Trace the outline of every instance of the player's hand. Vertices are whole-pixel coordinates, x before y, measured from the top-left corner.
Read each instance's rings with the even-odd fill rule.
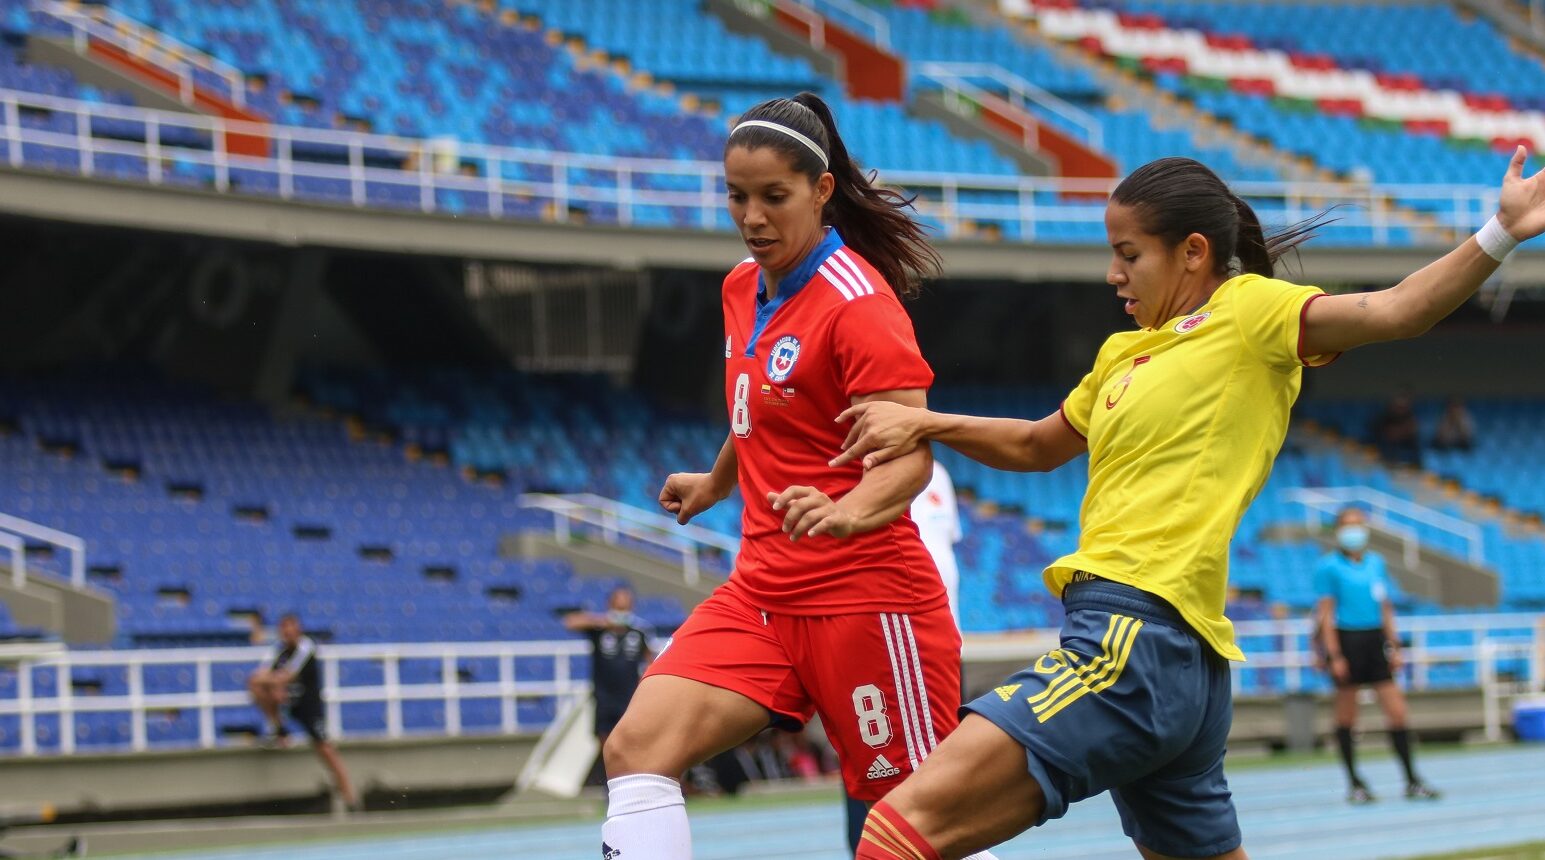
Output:
[[[1340,683],[1346,683],[1350,677],[1349,666],[1348,662],[1344,656],[1336,656],[1331,659],[1330,665],[1333,678]]]
[[[659,502],[663,509],[676,516],[678,523],[685,525],[694,517],[710,508],[724,497],[715,488],[711,473],[676,473],[668,476],[659,495]]]
[[[1504,178],[1497,217],[1503,228],[1517,240],[1525,241],[1545,233],[1545,171],[1537,171],[1533,176],[1525,178],[1522,173],[1528,157],[1527,149],[1521,145],[1516,148]]]
[[[1387,663],[1392,675],[1397,675],[1400,671],[1404,664],[1403,654],[1398,645],[1390,648],[1387,654]]]
[[[853,534],[855,526],[854,518],[828,496],[820,491],[808,486],[792,486],[780,493],[767,493],[767,499],[773,510],[786,512],[782,529],[793,542],[805,536],[827,535],[838,538],[845,538]]]
[[[917,448],[922,438],[927,410],[903,405],[891,401],[875,400],[852,406],[835,418],[840,423],[851,422],[852,426],[842,446],[843,452],[828,463],[834,468],[861,457],[866,470],[893,459],[909,454]]]

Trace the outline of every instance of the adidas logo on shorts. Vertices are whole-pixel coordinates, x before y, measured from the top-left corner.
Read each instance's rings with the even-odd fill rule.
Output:
[[[602,860],[616,860],[621,857],[623,852],[619,849],[613,848],[603,841],[602,848]]]
[[[873,780],[889,778],[900,774],[900,769],[891,764],[882,754],[877,756],[867,771],[867,779]]]

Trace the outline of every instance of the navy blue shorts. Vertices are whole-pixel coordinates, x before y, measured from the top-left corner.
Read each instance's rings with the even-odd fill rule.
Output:
[[[1239,847],[1242,837],[1222,766],[1232,719],[1231,678],[1227,662],[1196,636],[1171,605],[1127,585],[1100,580],[1073,583],[1065,589],[1066,620],[1061,632],[1061,647],[1009,678],[1003,685],[961,708],[985,717],[1027,748],[1030,771],[1044,792],[1047,804],[1039,824],[1064,815],[1071,804],[1110,790],[1127,836],[1152,851],[1181,858],[1211,857]]]

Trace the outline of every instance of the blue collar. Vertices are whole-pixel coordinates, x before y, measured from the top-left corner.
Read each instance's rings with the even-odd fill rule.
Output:
[[[753,332],[746,345],[745,357],[755,356],[755,346],[769,320],[779,307],[803,289],[829,257],[845,245],[842,238],[834,227],[826,227],[823,239],[805,258],[782,278],[776,295],[766,299],[767,290],[763,274],[759,269],[757,281],[757,307]]]

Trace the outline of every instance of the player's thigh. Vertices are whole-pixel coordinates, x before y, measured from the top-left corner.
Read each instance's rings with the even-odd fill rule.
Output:
[[[772,716],[764,706],[737,692],[679,676],[661,675],[644,678],[621,720],[607,738],[603,753],[609,779],[637,772],[673,776],[714,755],[747,740],[768,725]]]
[[[1027,762],[1027,752],[1020,742],[983,717],[970,713],[910,777],[883,799],[943,856],[958,857],[986,849],[1033,827],[1044,815],[1045,797]]]
[[[610,777],[634,773],[674,774],[741,742],[772,723],[795,729],[811,716],[810,702],[795,677],[790,657],[762,613],[741,598],[731,585],[726,585],[697,607],[647,672],[605,745],[604,756]]]
[[[811,618],[776,618],[775,625],[790,646],[799,679],[810,696],[842,764],[844,779],[849,795],[864,801],[878,800],[910,774],[958,723],[960,658],[960,637],[946,606],[919,613],[870,613]]]

